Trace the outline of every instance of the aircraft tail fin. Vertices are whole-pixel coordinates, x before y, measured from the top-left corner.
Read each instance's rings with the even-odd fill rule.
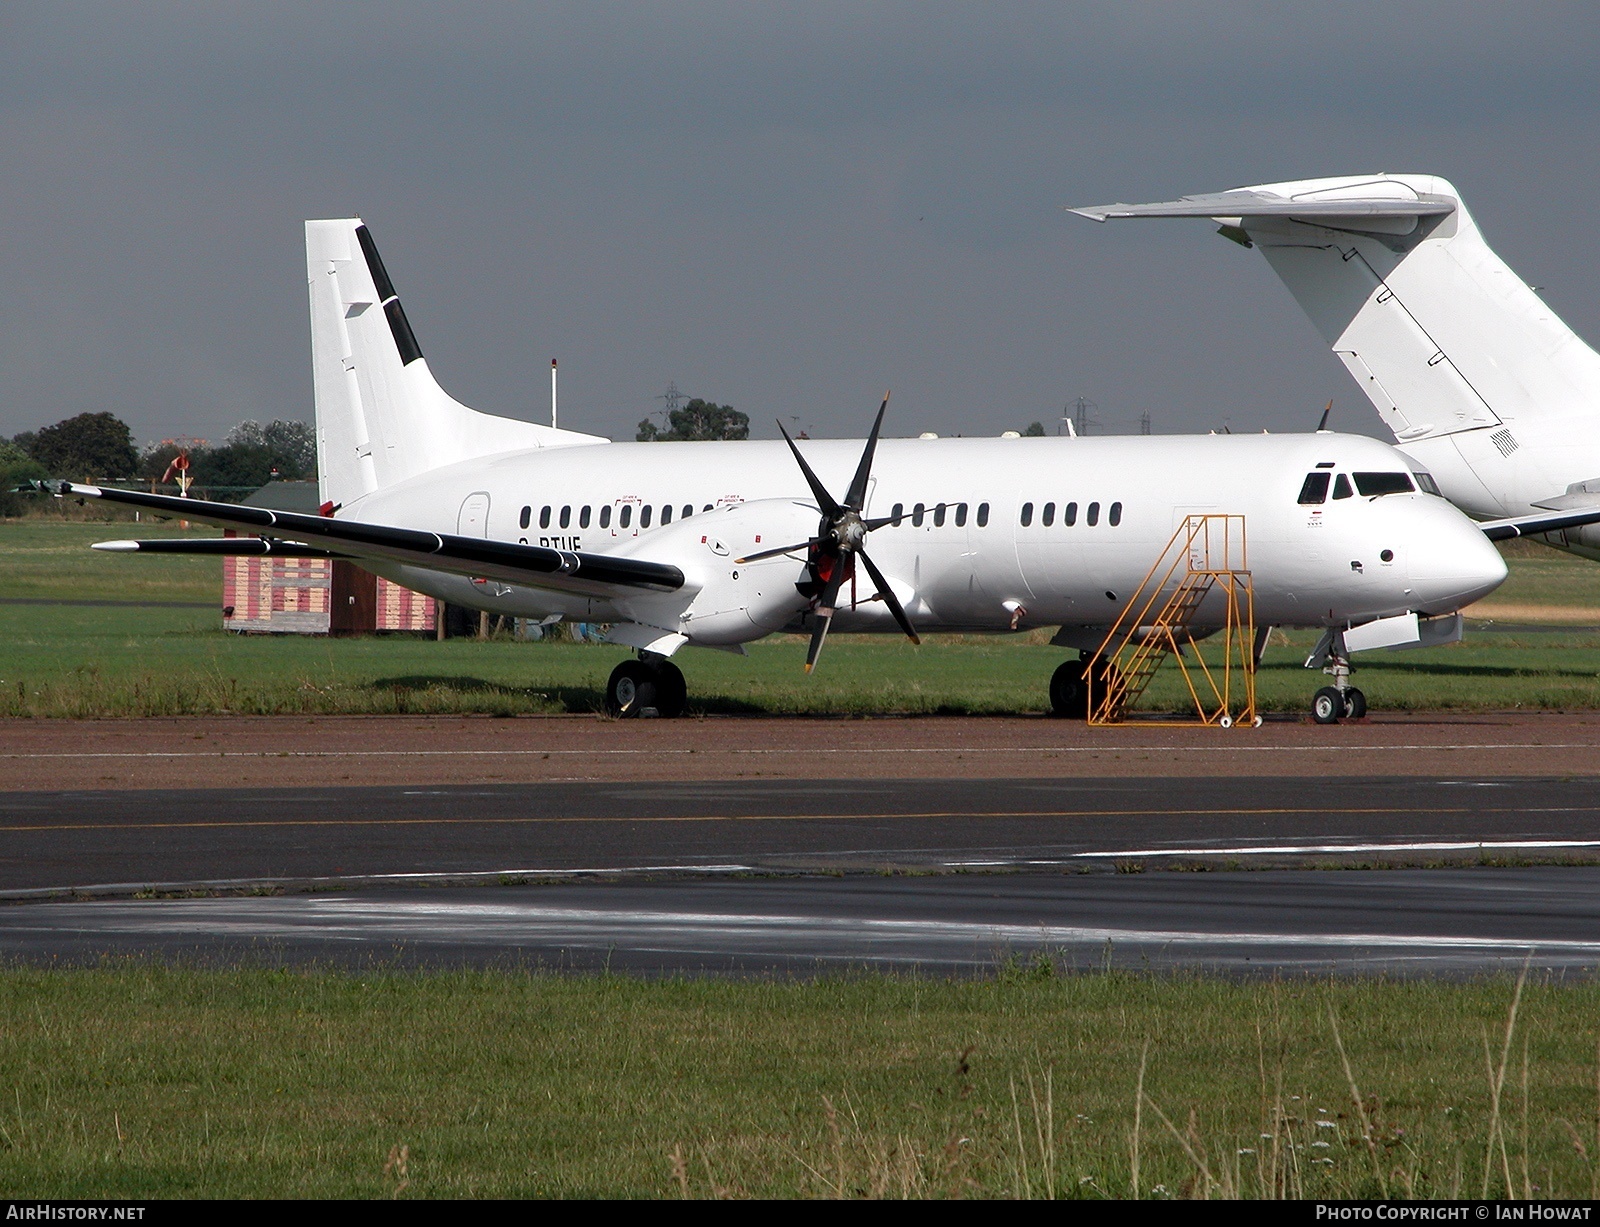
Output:
[[[1600,445],[1594,425],[1600,405],[1600,355],[1583,342],[1486,243],[1454,186],[1443,178],[1413,174],[1373,174],[1264,184],[1166,202],[1111,205],[1072,210],[1092,220],[1164,217],[1209,217],[1225,238],[1259,248],[1403,446],[1428,465],[1456,502],[1474,513],[1495,516],[1548,497],[1577,478],[1600,472]]]
[[[324,504],[344,505],[378,489],[454,462],[514,450],[606,442],[602,438],[474,411],[448,396],[432,375],[367,226],[359,218],[307,221],[306,236],[320,491]]]

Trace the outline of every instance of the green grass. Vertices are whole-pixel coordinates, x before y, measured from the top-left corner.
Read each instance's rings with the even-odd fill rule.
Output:
[[[455,640],[442,643],[406,636],[335,639],[294,636],[240,636],[223,632],[215,609],[0,604],[0,716],[124,716],[223,713],[531,713],[599,711],[606,677],[625,649],[567,643]],[[1023,637],[932,637],[919,648],[891,637],[834,637],[816,674],[803,675],[804,642],[785,636],[751,645],[748,658],[688,649],[676,657],[690,684],[691,710],[709,713],[833,714],[1043,712],[1049,674],[1067,656],[1037,632]],[[1359,656],[1357,681],[1377,709],[1600,708],[1600,634],[1580,627],[1558,633],[1470,632],[1465,643],[1447,648]],[[39,518],[0,522],[0,597],[65,601],[91,599],[220,602],[220,564],[215,560],[111,555],[89,551],[87,543],[112,536],[176,534],[166,526],[76,523]],[[1521,542],[1510,555],[1514,574],[1501,594],[1519,604],[1600,605],[1600,566]],[[1298,633],[1274,642],[1258,678],[1261,710],[1300,712],[1322,679],[1298,667],[1315,637]],[[1168,666],[1141,704],[1147,710],[1177,710],[1185,698],[1178,675]]]
[[[0,974],[0,1176],[9,1195],[33,1197],[320,1197],[796,1195],[1127,1196],[1131,1191],[1135,1090],[1146,1059],[1139,1143],[1140,1195],[1478,1196],[1495,1117],[1484,1055],[1509,1051],[1488,1192],[1548,1196],[1590,1196],[1596,1179],[1596,986],[1528,986],[1507,1047],[1511,983],[1245,983],[1124,975],[1056,976],[1024,969],[981,982],[875,977],[798,982],[661,981],[498,973],[206,971],[130,965],[67,972],[14,970]],[[1337,1049],[1331,1007],[1362,1099],[1359,1111]]]
[[[1595,611],[1595,624],[1600,625],[1600,564],[1558,551],[1533,541],[1516,540],[1502,543],[1498,547],[1508,563],[1510,573],[1506,581],[1487,601],[1492,605],[1539,605],[1570,608],[1585,607]]]

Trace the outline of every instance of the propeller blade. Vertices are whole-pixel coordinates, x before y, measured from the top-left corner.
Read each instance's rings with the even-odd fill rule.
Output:
[[[810,549],[812,542],[808,541],[795,544],[765,550],[735,559],[736,564],[743,564],[783,554]]]
[[[808,650],[804,671],[809,674],[813,670],[831,625],[839,592],[851,569],[842,558],[836,563],[817,602],[817,621]]]
[[[831,520],[836,519],[843,510],[822,484],[806,461],[780,420],[779,429],[795,458],[805,478],[825,517]]]
[[[859,512],[863,507],[875,451],[889,400],[890,392],[886,392],[857,468],[846,495],[845,506],[852,510]]]
[[[883,575],[863,549],[858,549],[856,553],[877,586],[878,592],[901,628],[913,644],[920,644],[920,640],[901,604]]]

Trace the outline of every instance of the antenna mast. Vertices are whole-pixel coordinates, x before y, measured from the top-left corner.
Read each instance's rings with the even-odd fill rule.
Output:
[[[551,425],[554,430],[558,428],[557,374],[557,360],[552,358],[550,363],[551,383]]]

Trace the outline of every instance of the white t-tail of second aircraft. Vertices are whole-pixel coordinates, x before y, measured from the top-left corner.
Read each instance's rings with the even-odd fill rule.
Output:
[[[1488,245],[1454,185],[1434,175],[1384,173],[1262,184],[1167,202],[1099,206],[1072,210],[1091,219],[1198,217],[1214,220],[1226,238],[1260,250],[1393,433],[1398,445],[1432,475],[1446,497],[1480,521],[1568,511],[1575,522],[1600,506],[1600,355],[1578,337]],[[1539,533],[1548,544],[1600,559],[1600,525],[1590,521]]]

